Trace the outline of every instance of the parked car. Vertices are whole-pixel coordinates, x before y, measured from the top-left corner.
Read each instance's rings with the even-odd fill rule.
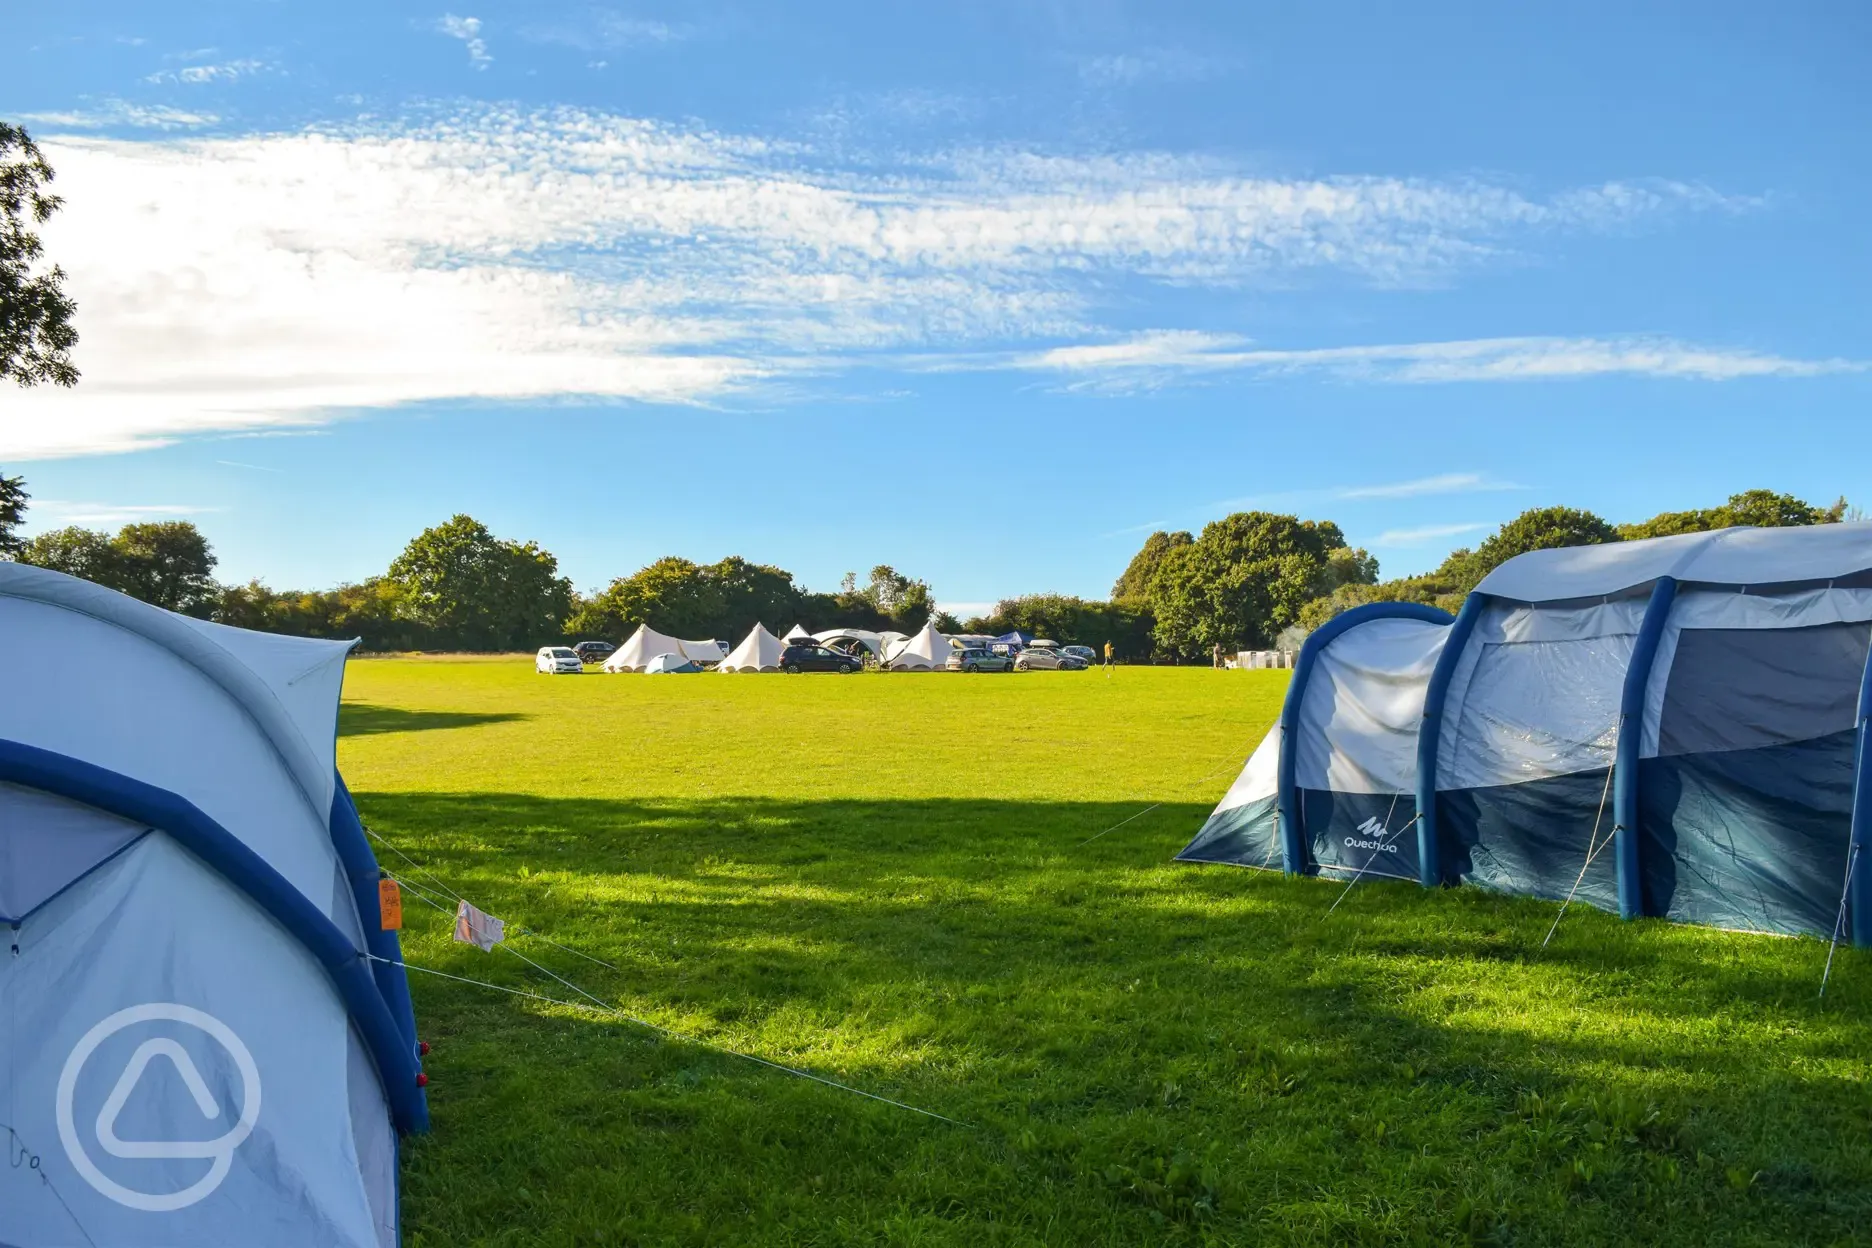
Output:
[[[779,664],[782,671],[788,674],[799,674],[805,672],[835,672],[849,675],[860,670],[861,660],[849,654],[839,652],[817,643],[788,645],[781,653]]]
[[[1062,655],[1072,656],[1082,660],[1089,666],[1096,664],[1099,660],[1098,653],[1091,647],[1083,645],[1069,645],[1061,647]]]
[[[1014,670],[1019,671],[1044,670],[1059,670],[1064,662],[1058,649],[1050,646],[1030,646],[1022,651],[1014,662]]]
[[[1059,652],[1059,670],[1072,671],[1085,671],[1093,665],[1089,661],[1076,654],[1069,653],[1063,648]]]
[[[946,670],[970,673],[1014,670],[1014,661],[1006,652],[996,653],[982,647],[964,647],[957,650],[949,656],[945,663]]]
[[[551,674],[578,674],[583,672],[583,664],[578,654],[573,649],[562,646],[549,646],[540,648],[536,656],[536,673]]]
[[[603,662],[617,648],[611,643],[600,640],[589,640],[579,642],[572,648],[584,664],[595,664]]]

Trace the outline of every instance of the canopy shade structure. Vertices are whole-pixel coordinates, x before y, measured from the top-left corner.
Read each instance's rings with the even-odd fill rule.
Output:
[[[823,644],[829,645],[843,641],[855,643],[871,654],[881,657],[884,651],[887,635],[865,630],[835,628],[822,631],[813,635],[813,639]],[[899,634],[892,634],[889,636],[902,636]]]
[[[1399,843],[1396,862],[1428,885],[1462,883],[1553,899],[1572,896],[1630,917],[1654,916],[1739,930],[1829,936],[1844,910],[1855,943],[1872,944],[1872,868],[1865,851],[1872,834],[1872,748],[1866,727],[1872,714],[1872,525],[1838,524],[1774,529],[1734,529],[1602,546],[1530,552],[1505,563],[1484,579],[1450,626],[1425,680],[1421,658],[1385,669],[1420,686],[1421,713],[1398,729],[1416,740],[1410,809],[1416,846]],[[1325,869],[1306,854],[1323,818],[1308,792],[1307,755],[1358,753],[1364,732],[1356,716],[1313,716],[1314,682],[1356,624],[1335,636],[1322,629],[1303,646],[1275,747],[1278,778],[1294,753],[1296,778],[1275,787],[1285,868]],[[1265,761],[1248,769],[1184,857],[1242,862],[1271,835],[1256,803],[1266,803]]]
[[[67,1244],[338,1245],[381,1248],[397,1243],[397,1132],[427,1129],[415,1028],[396,932],[383,930],[377,865],[334,762],[338,701],[349,644],[259,634],[174,615],[81,580],[18,564],[0,563],[0,880],[0,916],[16,948],[0,961],[0,1100],[11,1107],[10,1126],[40,1167],[0,1167],[0,1243],[30,1248]],[[103,654],[110,662],[47,662],[48,656]]]
[[[1014,630],[992,639],[997,643],[1002,643],[1017,646],[1026,646],[1034,640],[1033,634],[1018,630]]]
[[[927,624],[916,636],[906,638],[892,648],[883,664],[890,671],[914,671],[945,670],[947,661],[954,648],[947,637],[931,624]]]
[[[660,654],[673,653],[698,663],[714,663],[723,659],[724,649],[721,643],[711,640],[684,640],[671,637],[642,625],[623,645],[606,659],[602,669],[606,672],[644,672],[653,658]]]
[[[758,622],[742,642],[722,661],[717,670],[724,672],[755,672],[778,671],[780,658],[785,644]]]

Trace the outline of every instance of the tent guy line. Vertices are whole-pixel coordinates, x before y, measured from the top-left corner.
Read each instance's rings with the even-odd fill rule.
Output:
[[[676,1041],[714,1051],[958,1126],[974,1129],[972,1124],[773,1061],[668,1028],[627,1013],[502,942],[498,946],[592,1003],[586,1005],[444,972],[410,962],[390,963],[437,976],[572,1008],[595,1010],[617,1017]],[[366,831],[459,902],[468,900],[379,834],[366,827]],[[451,913],[419,888],[397,880],[400,887],[408,886],[416,897],[445,914]],[[516,929],[617,971],[621,969],[524,929]],[[389,962],[374,955],[363,954],[374,961]]]
[[[1148,814],[1164,805],[1164,801],[1159,801],[1080,842],[1077,847],[1082,847]],[[1184,789],[1192,788],[1227,772],[1235,767],[1235,763],[1231,761],[1223,766],[1181,786]]]
[[[611,1016],[639,1026],[672,1040],[740,1059],[780,1072],[960,1127],[977,1130],[976,1125],[789,1066],[663,1027],[603,1003],[592,1005],[458,975],[405,961],[396,965],[431,976],[484,988],[552,1005]],[[359,955],[372,961],[387,962],[375,955],[366,953]],[[573,985],[567,984],[587,997],[592,996]]]

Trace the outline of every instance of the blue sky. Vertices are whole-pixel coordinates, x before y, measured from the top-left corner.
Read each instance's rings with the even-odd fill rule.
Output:
[[[1626,520],[1759,486],[1872,504],[1872,248],[1865,225],[1872,184],[1872,10],[1852,4],[1307,5],[1064,3],[734,5],[147,3],[34,6],[12,17],[0,115],[26,121],[54,159],[69,206],[46,235],[80,305],[79,389],[0,393],[0,467],[27,475],[42,526],[186,515],[210,534],[226,577],[314,587],[379,572],[413,532],[460,510],[552,550],[582,589],[668,554],[774,561],[818,589],[881,561],[926,579],[952,605],[1040,589],[1103,595],[1144,534],[1259,505],[1337,521],[1393,575],[1422,569],[1526,507],[1566,501]]]

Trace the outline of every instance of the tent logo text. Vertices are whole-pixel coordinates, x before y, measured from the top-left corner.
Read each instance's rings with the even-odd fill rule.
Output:
[[[57,1090],[57,1125],[66,1154],[81,1177],[101,1194],[125,1207],[148,1212],[167,1212],[189,1207],[213,1193],[230,1173],[233,1153],[251,1134],[261,1108],[261,1087],[257,1067],[247,1047],[229,1027],[205,1012],[174,1003],[147,1003],[118,1011],[96,1024],[78,1041],[64,1064]],[[89,1058],[104,1041],[130,1026],[153,1021],[176,1022],[206,1034],[231,1056],[242,1080],[240,1119],[220,1137],[209,1140],[161,1141],[123,1140],[117,1134],[117,1119],[150,1064],[160,1057],[170,1063],[197,1109],[207,1121],[221,1120],[225,1115],[186,1049],[173,1038],[152,1037],[137,1047],[106,1098],[92,1129],[98,1146],[105,1154],[122,1159],[200,1159],[212,1162],[206,1175],[177,1192],[150,1194],[117,1184],[97,1167],[79,1135],[73,1109],[77,1082]]]
[[[1344,844],[1347,848],[1362,849],[1393,853],[1398,853],[1398,847],[1387,839],[1376,839],[1385,835],[1386,826],[1373,816],[1357,826],[1356,832],[1369,839],[1362,839],[1358,836],[1348,836],[1344,838]]]

